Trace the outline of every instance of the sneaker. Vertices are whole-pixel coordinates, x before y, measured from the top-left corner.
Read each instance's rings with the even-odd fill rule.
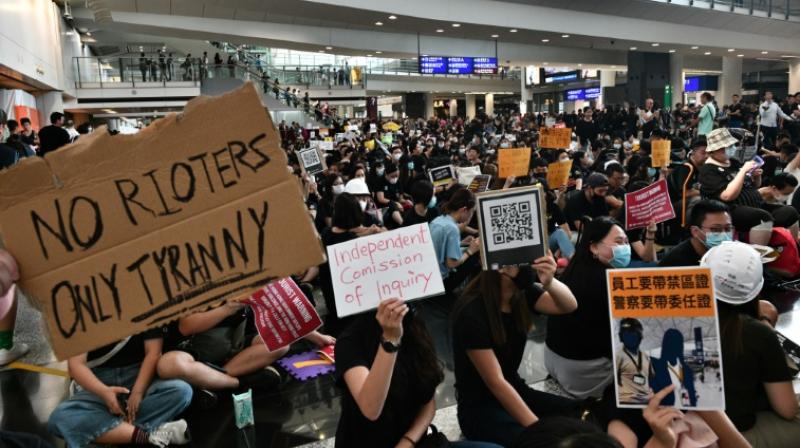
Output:
[[[0,365],[6,365],[11,363],[23,356],[29,351],[28,345],[23,343],[17,342],[9,349],[0,349]]]
[[[249,389],[266,392],[271,392],[277,390],[281,384],[282,378],[279,372],[273,366],[268,366],[261,370],[239,377],[240,384],[238,389],[241,391],[245,391]]]
[[[148,441],[152,444],[160,448],[164,448],[172,444],[181,445],[187,444],[190,440],[187,430],[188,426],[186,421],[182,419],[171,422],[168,422],[163,424],[151,432]]]
[[[218,395],[213,391],[206,389],[196,389],[193,396],[193,400],[196,404],[199,409],[205,411],[213,409],[217,406],[218,402]]]

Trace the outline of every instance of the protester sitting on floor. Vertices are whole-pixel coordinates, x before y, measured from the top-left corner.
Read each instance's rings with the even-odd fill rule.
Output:
[[[755,300],[761,291],[764,281],[761,257],[756,250],[744,243],[730,242],[711,249],[703,257],[701,265],[711,268],[719,313],[722,366],[725,390],[726,413],[754,448],[795,446],[800,438],[800,416],[798,412],[798,401],[793,389],[792,378],[781,344],[771,327],[759,321],[759,301]]]
[[[616,221],[608,217],[600,217],[583,224],[584,228],[577,245],[576,252],[561,278],[577,299],[578,307],[573,313],[548,317],[545,353],[545,365],[550,375],[570,394],[580,399],[602,396],[604,390],[613,380],[611,333],[609,318],[608,299],[603,292],[607,290],[606,269],[627,267],[630,262],[631,250],[625,231]]]
[[[245,390],[250,389],[269,390],[277,388],[281,381],[280,373],[271,365],[288,352],[289,346],[273,351],[268,349],[256,330],[252,315],[242,302],[229,301],[215,309],[183,317],[177,323],[170,326],[165,352],[158,362],[158,374],[162,379],[179,378],[201,389],[199,397],[203,407],[211,407],[216,404],[216,396],[212,391],[227,389]],[[335,339],[315,331],[304,338],[318,347],[334,344]]]
[[[460,448],[489,448],[497,445],[474,442],[448,442],[439,436],[426,435],[436,412],[435,390],[445,377],[436,355],[431,338],[422,320],[400,299],[393,298],[381,301],[376,311],[358,316],[339,338],[336,349],[336,367],[337,383],[343,391],[341,412],[336,434],[336,447],[407,448],[430,446],[448,446]]]
[[[429,180],[421,179],[411,184],[410,188],[410,192],[414,205],[403,212],[402,220],[403,226],[409,226],[424,223],[429,223],[439,216],[439,211],[437,207],[437,196],[434,195],[434,186]]]
[[[688,222],[690,238],[683,241],[669,251],[659,263],[661,267],[680,266],[697,266],[701,258],[710,248],[717,246],[725,241],[733,241],[733,229],[727,205],[717,200],[708,199],[699,201],[691,208]]]
[[[48,427],[51,433],[64,439],[68,447],[84,447],[91,443],[102,444],[135,444],[165,447],[171,444],[188,444],[187,423],[183,420],[175,420],[190,404],[192,397],[192,388],[186,382],[175,379],[168,380],[156,379],[156,366],[162,351],[162,329],[155,329],[68,359],[69,374],[75,381],[75,391],[70,398],[58,405],[49,418]]]
[[[542,418],[555,415],[578,416],[578,402],[558,396],[534,390],[528,386],[518,373],[525,349],[528,334],[532,328],[531,313],[553,315],[569,313],[578,308],[575,298],[566,285],[555,279],[556,263],[551,253],[538,259],[530,266],[507,266],[497,270],[482,271],[465,289],[453,312],[453,340],[459,424],[467,439],[486,441],[510,446],[522,431]]]

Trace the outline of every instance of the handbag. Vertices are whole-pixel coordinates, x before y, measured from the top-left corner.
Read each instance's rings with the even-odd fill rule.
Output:
[[[440,448],[449,447],[450,443],[446,436],[437,429],[435,425],[430,425],[428,433],[425,434],[416,445],[417,448]]]

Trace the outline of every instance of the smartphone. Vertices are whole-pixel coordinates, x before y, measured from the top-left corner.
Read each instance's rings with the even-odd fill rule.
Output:
[[[753,168],[748,171],[747,174],[749,176],[753,174],[755,170],[759,169],[760,167],[764,165],[764,161],[760,156],[756,155],[755,155],[753,159],[752,159],[756,164]]]

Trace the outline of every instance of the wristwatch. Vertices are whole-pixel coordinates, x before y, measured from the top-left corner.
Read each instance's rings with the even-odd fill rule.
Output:
[[[400,347],[401,346],[399,340],[397,343],[381,338],[381,346],[385,352],[390,353],[395,353],[399,351]]]

